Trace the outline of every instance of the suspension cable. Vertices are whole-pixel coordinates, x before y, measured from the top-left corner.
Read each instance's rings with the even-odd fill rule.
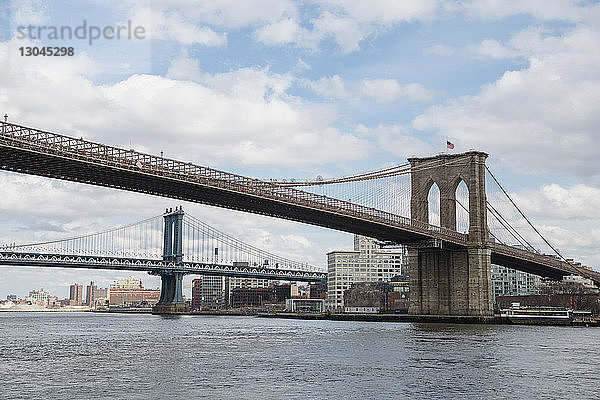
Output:
[[[538,251],[508,222],[492,204],[488,202],[486,207],[491,214],[514,239],[522,246],[531,250],[532,251],[537,253]]]
[[[453,165],[456,163],[463,162],[462,160],[452,160],[436,159],[424,163],[418,167],[412,168],[408,162],[396,166],[350,176],[325,180],[321,180],[298,182],[285,182],[276,180],[264,181],[260,181],[263,183],[284,187],[298,187],[317,186],[371,180],[386,178],[396,176],[409,174],[413,171],[420,171],[434,168],[442,164]]]
[[[550,244],[549,242],[538,230],[530,221],[516,204],[493,174],[486,164],[485,168],[493,179],[505,195],[520,214],[531,227],[542,239],[561,259],[566,262],[570,264],[555,247]]]
[[[83,239],[95,240],[96,235],[100,235],[117,232],[120,230],[132,227],[143,224],[149,222],[158,218],[162,218],[162,215],[159,215],[140,221],[130,224],[95,233],[78,236],[65,239],[26,244],[16,245],[9,245],[1,246],[0,249],[4,249],[8,248],[12,249],[17,248],[38,246],[52,244],[57,244],[76,240]]]

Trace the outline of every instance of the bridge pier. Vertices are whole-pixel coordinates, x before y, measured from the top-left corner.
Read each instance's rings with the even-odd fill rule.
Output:
[[[433,157],[408,159],[411,164],[411,218],[429,224],[429,211],[428,197],[431,187],[436,183],[440,192],[440,227],[456,230],[456,190],[461,181],[467,186],[469,193],[469,202],[468,206],[469,220],[468,244],[466,248],[439,242],[436,246],[418,245],[409,248],[410,288],[410,302],[409,313],[424,315],[493,316],[493,302],[491,276],[491,251],[488,244],[487,203],[485,188],[485,163],[487,153],[472,151],[461,154],[444,154]],[[431,234],[435,239],[435,229]]]
[[[491,281],[491,250],[484,248],[473,247],[466,249],[410,248],[408,252],[410,273],[410,300],[409,313],[417,315],[491,316],[493,315],[493,303]]]
[[[153,307],[152,312],[154,314],[185,314],[189,313],[189,306],[183,301],[182,291],[183,273],[179,272],[162,271],[160,274],[162,283],[161,288],[161,296],[159,302]]]
[[[159,301],[152,309],[152,314],[185,314],[189,313],[189,306],[184,302],[182,293],[184,273],[167,268],[157,273],[161,276],[161,296]],[[183,259],[182,234],[182,224],[184,213],[181,208],[176,208],[174,212],[168,209],[164,216],[164,234],[163,261],[173,262],[176,266],[181,264]]]

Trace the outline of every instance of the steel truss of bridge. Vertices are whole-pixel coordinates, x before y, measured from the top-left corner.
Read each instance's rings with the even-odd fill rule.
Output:
[[[318,282],[326,280],[328,273],[322,272],[268,268],[254,265],[240,266],[211,263],[188,262],[176,263],[168,261],[149,259],[93,256],[7,252],[2,251],[0,255],[0,264],[10,266],[46,267],[123,270],[147,272],[153,274],[159,274],[167,272],[186,274],[193,274],[251,278],[308,282]]]
[[[407,243],[422,241],[432,238],[442,240],[445,248],[461,250],[471,246],[489,246],[493,263],[556,279],[569,274],[579,274],[600,284],[600,272],[581,269],[552,257],[518,249],[499,243],[480,244],[468,235],[456,231],[362,205],[264,181],[175,160],[111,146],[10,123],[2,122],[2,133],[0,137],[0,169],[16,172],[166,197],[275,217],[372,237],[384,241]]]

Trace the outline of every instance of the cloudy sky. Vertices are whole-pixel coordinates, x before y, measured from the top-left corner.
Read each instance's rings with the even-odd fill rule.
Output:
[[[600,5],[592,1],[537,0],[405,0],[401,1],[377,0],[240,0],[70,1],[0,0],[0,114],[8,113],[10,121],[111,144],[146,151],[246,175],[263,178],[341,176],[403,162],[412,155],[432,155],[445,150],[446,139],[456,144],[455,152],[477,149],[490,153],[488,164],[528,215],[564,254],[600,268],[600,207],[596,206],[600,193]],[[165,207],[179,205],[166,199],[0,172],[0,242],[28,242],[90,232],[160,214]],[[269,218],[183,203],[188,213],[257,246],[288,257],[325,266],[325,252],[352,247],[351,235]],[[0,268],[0,297],[13,293],[23,297],[30,289],[43,287],[60,296],[67,296],[69,283],[94,280],[102,286],[126,275],[112,272]],[[36,27],[79,27],[85,20],[86,27],[143,27],[143,38],[89,38],[50,38],[45,30],[38,38]],[[73,46],[73,57],[21,57],[20,46]],[[141,275],[148,286],[158,286],[157,279]],[[31,25],[33,36],[18,33]]]

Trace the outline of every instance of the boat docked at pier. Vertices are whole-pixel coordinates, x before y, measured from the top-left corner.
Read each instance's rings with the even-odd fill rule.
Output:
[[[518,303],[513,303],[513,305],[508,309],[501,310],[501,316],[504,317],[513,324],[524,324],[547,325],[570,325],[573,319],[573,311],[563,307],[530,307],[522,306]]]

